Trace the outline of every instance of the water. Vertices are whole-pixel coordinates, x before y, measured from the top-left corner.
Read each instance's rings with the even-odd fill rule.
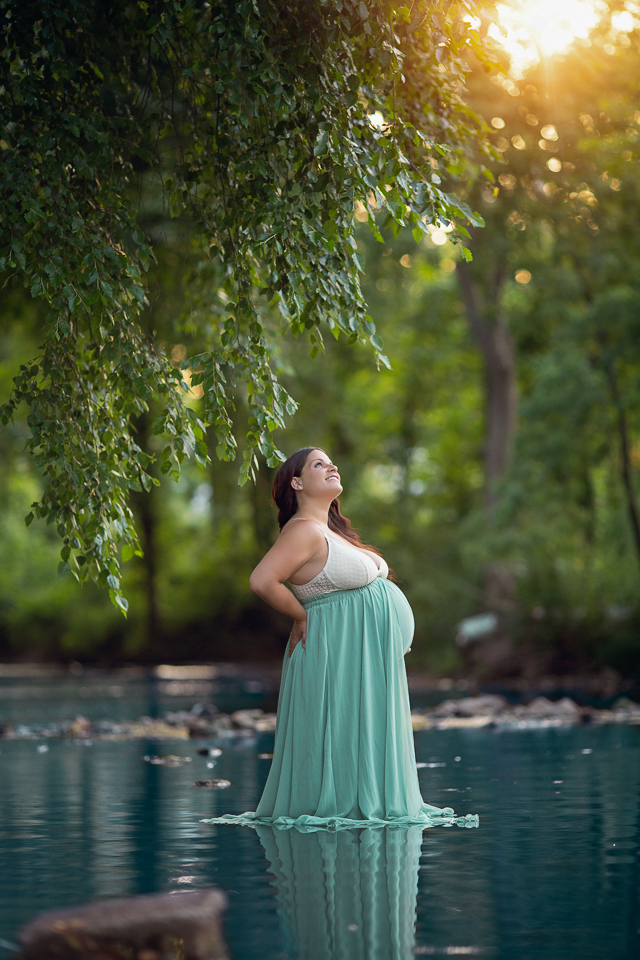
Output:
[[[81,671],[75,676],[64,670],[57,671],[35,665],[31,671],[20,665],[20,676],[14,676],[8,665],[0,665],[0,721],[16,724],[48,723],[71,719],[79,714],[91,719],[133,720],[143,715],[157,717],[169,711],[189,709],[198,701],[214,702],[220,711],[227,712],[243,708],[258,708],[274,712],[277,701],[277,672],[268,673],[249,668],[241,672],[232,665],[193,667],[169,666],[156,668],[153,673],[136,668],[106,674]]]
[[[305,835],[201,824],[200,818],[254,809],[268,770],[268,761],[257,756],[272,749],[272,737],[225,745],[213,771],[196,752],[199,742],[96,742],[48,741],[48,752],[39,752],[35,741],[0,741],[0,938],[12,942],[20,926],[41,911],[107,897],[217,885],[228,891],[227,937],[234,960],[406,960],[414,956],[475,956],[513,960],[622,960],[640,957],[639,863],[640,843],[640,745],[637,727],[606,726],[533,731],[423,731],[416,735],[418,761],[434,765],[419,770],[424,797],[433,803],[480,815],[479,829],[438,828],[428,831],[353,831]],[[192,762],[177,768],[152,766],[141,760],[149,752],[191,755]],[[232,787],[221,792],[195,788],[192,781],[212,776],[230,779]]]

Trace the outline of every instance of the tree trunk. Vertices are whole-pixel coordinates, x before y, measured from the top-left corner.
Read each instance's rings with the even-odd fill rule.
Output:
[[[509,463],[516,426],[517,396],[515,345],[505,319],[499,314],[492,323],[483,316],[468,264],[460,260],[457,265],[457,275],[466,314],[472,335],[483,357],[486,389],[485,401],[486,435],[484,450],[485,482],[485,508],[492,513],[497,503],[496,483],[503,477]]]
[[[157,545],[156,530],[157,526],[155,505],[156,497],[156,490],[154,486],[150,491],[136,495],[136,505],[141,527],[143,554],[141,561],[144,571],[144,586],[146,598],[146,648],[150,651],[159,646],[160,617],[159,612],[157,582]]]
[[[131,496],[131,502],[139,523],[143,556],[139,560],[144,572],[144,588],[146,603],[145,632],[145,650],[150,651],[159,648],[160,628],[160,620],[157,581],[158,562],[157,525],[157,489],[153,485],[149,491],[133,492]],[[144,451],[149,449],[150,415],[144,412],[136,419],[135,426],[137,442]]]
[[[265,462],[262,461],[254,483],[249,485],[249,493],[252,505],[254,535],[256,547],[256,563],[260,560],[273,545],[277,532],[277,511],[271,507],[271,477]]]
[[[517,404],[517,378],[515,344],[504,317],[498,313],[494,319],[488,319],[481,303],[480,295],[474,284],[468,264],[459,260],[456,272],[466,315],[473,338],[483,358],[485,379],[485,422],[484,467],[485,479],[484,504],[488,519],[492,518],[498,502],[497,485],[506,472],[510,459],[516,426]],[[505,613],[512,609],[515,585],[511,571],[501,563],[489,562],[485,568],[485,601],[488,607]],[[497,304],[501,283],[500,272],[496,280],[495,300]]]
[[[626,414],[621,399],[614,365],[611,363],[607,368],[606,372],[612,398],[615,409],[620,447],[620,461],[621,477],[625,493],[635,549],[640,563],[640,518],[634,492],[633,485],[628,428]]]

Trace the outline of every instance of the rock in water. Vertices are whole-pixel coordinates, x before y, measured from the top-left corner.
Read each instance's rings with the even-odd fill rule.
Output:
[[[434,709],[433,715],[437,717],[450,717],[454,716],[461,717],[492,716],[502,712],[508,705],[506,698],[500,695],[487,694],[482,696],[468,697],[452,700],[445,700]]]
[[[193,786],[215,789],[225,789],[231,786],[231,781],[224,779],[200,779],[193,782]]]
[[[192,762],[192,758],[187,756],[171,755],[165,755],[161,756],[153,755],[146,755],[141,759],[145,762],[155,765],[174,767],[181,766],[186,763]]]
[[[221,917],[227,905],[225,893],[213,887],[191,892],[153,895],[103,901],[75,908],[43,913],[20,930],[19,939],[22,957],[28,960],[120,960],[229,960],[229,954],[222,934]]]
[[[562,718],[577,718],[580,714],[580,708],[571,698],[564,697],[556,701],[552,701],[543,696],[538,696],[532,700],[529,704],[522,708],[522,713],[534,717],[538,717],[551,718],[555,717]]]

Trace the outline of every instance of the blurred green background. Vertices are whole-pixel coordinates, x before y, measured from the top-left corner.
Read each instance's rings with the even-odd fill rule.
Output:
[[[363,222],[359,242],[366,261],[365,293],[394,370],[377,372],[369,349],[327,339],[326,354],[311,359],[306,341],[283,337],[276,361],[301,409],[275,442],[287,455],[304,445],[322,445],[342,470],[342,508],[363,536],[386,555],[416,614],[416,638],[408,665],[442,675],[484,667],[454,644],[460,620],[487,611],[497,612],[500,663],[483,668],[496,676],[535,676],[612,668],[630,677],[640,673],[640,534],[637,505],[640,458],[640,177],[638,169],[640,60],[636,28],[600,31],[518,79],[473,75],[470,100],[489,122],[502,163],[494,162],[495,183],[463,181],[450,169],[461,198],[483,214],[487,226],[470,240],[475,259],[465,271],[443,225],[417,244],[409,231],[377,243]],[[55,575],[60,544],[55,530],[36,521],[27,531],[23,519],[42,486],[38,473],[23,451],[27,422],[19,418],[0,434],[0,658],[77,660],[89,663],[272,659],[281,656],[289,625],[248,592],[248,574],[276,537],[275,513],[270,504],[271,472],[264,466],[256,485],[237,486],[238,464],[214,461],[207,471],[189,462],[177,485],[163,477],[151,494],[133,495],[146,556],[124,565],[131,614],[126,621],[98,588]],[[189,323],[189,291],[195,256],[181,233],[167,229],[150,200],[140,219],[155,242],[147,323],[176,363],[199,350]],[[26,294],[5,291],[0,302],[0,394],[6,400],[17,367],[38,352],[39,308]],[[139,441],[152,453],[151,414],[136,424]],[[241,436],[246,408],[239,394],[235,426]]]

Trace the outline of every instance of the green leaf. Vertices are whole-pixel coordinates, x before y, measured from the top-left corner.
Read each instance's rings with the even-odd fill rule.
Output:
[[[134,547],[130,544],[124,544],[121,551],[122,561],[126,562],[132,559],[135,554]]]
[[[124,614],[125,618],[127,617],[128,609],[129,605],[127,599],[121,594],[110,588],[109,594],[112,604]]]
[[[208,448],[206,443],[202,441],[197,441],[195,448],[196,454],[200,460],[204,463],[208,462]]]
[[[327,129],[322,129],[319,133],[316,139],[313,152],[316,157],[323,155],[327,150],[329,133]]]

